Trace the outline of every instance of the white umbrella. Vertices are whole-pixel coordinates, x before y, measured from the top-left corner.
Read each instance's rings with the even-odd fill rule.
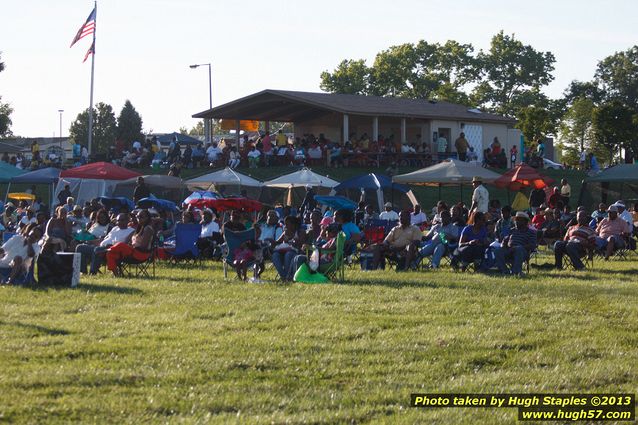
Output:
[[[260,181],[240,173],[228,167],[227,168],[188,180],[186,183],[189,188],[198,187],[208,189],[212,186],[219,185],[233,185],[251,187],[261,187],[263,183]]]
[[[339,182],[322,175],[313,172],[307,168],[300,169],[302,170],[281,176],[270,181],[264,182],[264,186],[276,188],[286,188],[303,187],[307,186],[332,188],[340,183]]]

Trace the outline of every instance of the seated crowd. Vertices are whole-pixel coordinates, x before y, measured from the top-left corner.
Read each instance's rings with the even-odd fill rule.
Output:
[[[0,250],[0,274],[4,283],[26,283],[34,257],[58,252],[75,252],[81,255],[81,272],[92,274],[109,271],[116,275],[122,273],[121,264],[127,261],[145,262],[156,251],[159,259],[170,257],[179,224],[198,224],[198,237],[194,243],[203,258],[221,259],[225,245],[239,278],[246,279],[248,268],[253,265],[257,279],[270,261],[280,281],[291,281],[301,266],[312,262],[318,271],[334,262],[338,237],[343,237],[342,255],[352,261],[359,256],[364,269],[393,267],[397,270],[422,268],[439,269],[446,258],[452,268],[463,270],[470,268],[483,273],[493,268],[503,275],[521,275],[525,264],[541,244],[553,249],[556,268],[562,268],[566,255],[576,270],[584,269],[583,258],[596,254],[607,260],[616,253],[635,248],[636,206],[632,214],[620,200],[608,207],[602,204],[592,213],[579,206],[574,213],[561,199],[554,199],[553,209],[543,203],[534,209],[532,218],[526,210],[515,211],[508,205],[502,207],[495,200],[482,212],[474,203],[469,210],[463,203],[451,205],[439,200],[430,217],[418,206],[397,212],[389,202],[384,205],[384,211],[377,213],[373,205],[360,202],[356,210],[319,210],[313,196],[308,195],[297,211],[289,206],[266,209],[257,215],[236,210],[227,214],[208,209],[197,209],[188,204],[176,218],[174,213],[140,208],[130,212],[126,206],[108,208],[96,199],[77,206],[67,187],[60,195],[57,207],[50,213],[44,203],[6,203],[0,221],[5,241]],[[252,231],[253,237],[231,248],[224,235]]]

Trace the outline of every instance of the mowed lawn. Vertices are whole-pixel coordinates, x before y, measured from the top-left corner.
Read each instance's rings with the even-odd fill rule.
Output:
[[[393,271],[364,272],[349,268],[346,283],[317,285],[264,283],[256,284],[224,280],[220,263],[205,263],[203,267],[161,265],[154,280],[84,276],[78,289],[40,289],[0,286],[0,423],[420,423],[516,423],[517,409],[417,409],[409,406],[411,392],[463,393],[600,392],[638,393],[638,257],[633,253],[629,261],[597,261],[594,271],[581,272],[534,270],[522,280],[448,271],[397,273]],[[547,254],[539,262],[550,262]]]

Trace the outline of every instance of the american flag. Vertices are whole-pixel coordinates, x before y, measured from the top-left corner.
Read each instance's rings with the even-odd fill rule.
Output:
[[[95,41],[93,41],[91,45],[87,51],[83,60],[83,64],[91,54],[95,54]]]
[[[96,17],[96,9],[94,8],[90,14],[86,21],[78,31],[72,42],[70,46],[71,47],[78,41],[84,37],[91,34],[95,33]],[[88,57],[88,52],[87,55]]]

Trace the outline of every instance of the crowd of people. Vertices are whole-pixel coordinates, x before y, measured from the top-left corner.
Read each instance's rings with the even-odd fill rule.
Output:
[[[443,259],[449,258],[451,266],[462,270],[472,266],[479,272],[494,269],[503,274],[522,274],[524,264],[539,245],[546,245],[554,251],[556,268],[562,268],[565,255],[577,270],[584,268],[582,257],[595,252],[607,260],[616,252],[635,248],[636,224],[638,220],[638,204],[631,211],[621,199],[608,206],[601,203],[593,213],[580,206],[572,210],[570,206],[571,188],[566,179],[547,196],[543,189],[532,190],[528,197],[517,197],[512,205],[501,206],[497,199],[490,201],[488,192],[479,177],[474,177],[472,204],[438,202],[429,215],[418,204],[409,210],[398,211],[390,201],[384,205],[384,211],[376,211],[373,205],[361,201],[356,209],[320,210],[314,198],[314,191],[310,186],[299,208],[283,207],[263,210],[257,216],[238,210],[226,214],[206,208],[200,209],[185,204],[179,216],[164,210],[138,208],[131,212],[125,204],[117,207],[105,205],[94,199],[82,205],[76,204],[68,185],[58,194],[57,205],[51,211],[45,203],[21,201],[17,206],[11,202],[4,205],[0,221],[5,241],[0,252],[0,273],[4,283],[25,283],[33,257],[60,252],[78,252],[81,256],[81,272],[94,274],[103,268],[115,274],[121,273],[120,264],[127,259],[145,261],[155,249],[171,246],[177,224],[199,223],[202,229],[196,244],[203,257],[221,259],[225,231],[238,232],[255,228],[255,238],[234,248],[234,265],[240,278],[246,279],[248,265],[256,264],[257,276],[265,269],[265,263],[271,261],[281,281],[291,281],[300,266],[310,261],[309,251],[314,247],[323,247],[323,253],[313,260],[316,266],[333,261],[336,241],[339,234],[344,236],[343,255],[351,260],[360,257],[363,268],[375,269],[393,265],[398,270],[407,270],[427,263],[429,268],[438,270]],[[141,176],[134,192],[134,202],[149,196],[149,189]]]

